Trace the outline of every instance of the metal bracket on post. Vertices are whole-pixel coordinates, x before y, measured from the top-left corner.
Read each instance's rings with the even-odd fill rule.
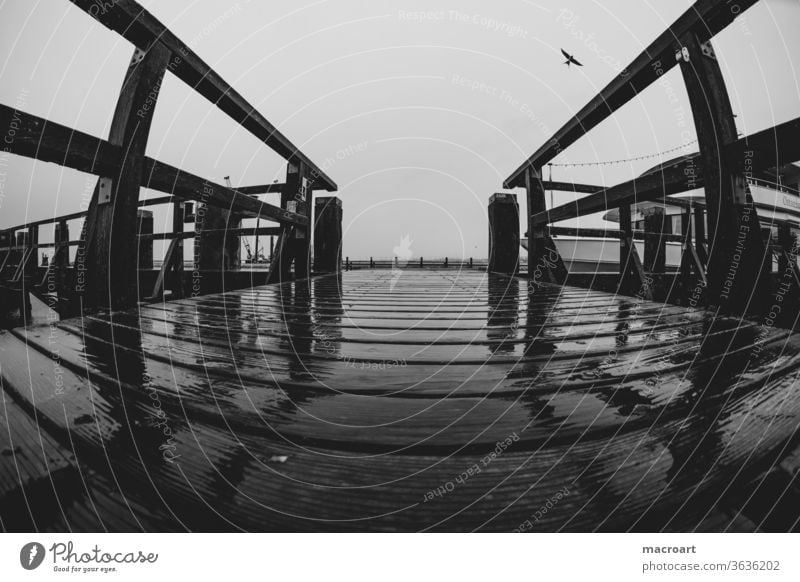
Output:
[[[135,49],[129,65],[129,68],[137,66],[144,58],[147,52],[138,47],[135,48]]]
[[[110,203],[111,201],[112,182],[111,178],[106,178],[100,177],[98,183],[98,203],[103,204]]]
[[[676,61],[680,62],[681,60],[685,62],[690,62],[690,54],[688,48],[684,46],[680,50],[675,53],[675,57]]]
[[[700,44],[702,54],[706,57],[711,59],[716,60],[716,55],[710,40],[707,41]]]

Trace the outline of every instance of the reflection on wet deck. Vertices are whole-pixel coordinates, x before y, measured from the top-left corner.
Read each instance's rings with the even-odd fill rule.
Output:
[[[7,530],[33,521],[38,529],[179,530],[420,530],[627,530],[694,529],[711,520],[728,527],[716,506],[733,484],[763,470],[780,455],[796,428],[800,394],[793,386],[800,367],[800,338],[784,330],[764,329],[757,321],[715,318],[705,312],[569,287],[541,287],[528,296],[525,281],[470,271],[410,271],[348,271],[340,282],[333,276],[142,307],[135,311],[87,317],[0,334],[0,361],[5,399],[0,515]],[[58,492],[52,504],[28,509],[26,491]]]

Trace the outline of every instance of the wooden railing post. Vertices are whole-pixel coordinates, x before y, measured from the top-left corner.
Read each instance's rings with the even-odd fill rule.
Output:
[[[525,182],[528,210],[528,279],[534,279],[542,276],[544,282],[563,283],[567,276],[567,270],[553,240],[549,234],[546,225],[533,223],[533,215],[546,212],[546,202],[540,168],[529,167],[525,170]]]
[[[154,266],[153,241],[152,237],[145,238],[143,237],[138,240],[138,270],[152,270]],[[137,212],[137,233],[140,235],[152,235],[154,231],[154,220],[152,211],[139,209]]]
[[[31,282],[35,279],[39,265],[39,251],[38,247],[39,237],[39,227],[35,225],[28,228],[26,249],[28,253],[28,259],[24,270],[25,272],[25,276],[28,277]]]
[[[520,232],[519,219],[519,207],[516,194],[496,193],[490,197],[488,211],[489,233],[489,254],[488,271],[506,274],[513,274],[518,271],[519,265]],[[470,258],[470,268],[473,262]]]
[[[634,242],[630,205],[624,205],[619,208],[620,228],[620,247],[619,280],[616,293],[630,295],[637,294],[646,299],[652,299],[652,289],[648,279],[644,272],[640,258]]]
[[[7,249],[0,254],[0,275],[1,277],[5,269],[9,264],[14,252],[11,247],[13,247],[15,243],[13,236],[13,232],[4,232],[0,234],[0,248],[5,248]]]
[[[709,256],[707,270],[707,300],[731,312],[759,311],[768,307],[769,281],[764,261],[769,259],[761,236],[759,219],[751,198],[745,174],[748,156],[752,159],[752,152],[744,151],[732,158],[729,150],[738,140],[737,130],[729,97],[721,70],[711,42],[700,42],[696,36],[703,31],[690,30],[679,38],[676,57],[680,59],[681,70],[691,105],[699,145],[708,218]]]
[[[137,302],[138,277],[137,266],[137,214],[139,194],[142,180],[145,152],[154,110],[162,82],[170,57],[170,51],[156,41],[146,50],[136,48],[130,62],[117,103],[110,129],[109,143],[121,147],[122,157],[114,174],[100,177],[94,191],[87,218],[84,236],[85,248],[79,253],[76,290],[85,293],[85,305],[118,308],[132,305]]]
[[[303,226],[289,226],[285,225],[278,240],[275,259],[271,262],[268,282],[287,281],[291,279],[291,270],[294,263],[294,274],[296,279],[306,279],[310,277],[311,230]],[[313,202],[313,183],[309,178],[306,166],[302,161],[291,159],[287,165],[287,176],[281,194],[281,208],[309,217],[311,206]]]
[[[314,271],[322,273],[340,272],[341,268],[342,240],[342,201],[337,197],[320,197],[315,199],[314,222]]]
[[[650,207],[644,214],[645,247],[644,254],[644,267],[646,272],[663,274],[666,269],[666,241],[662,234],[671,234],[671,226],[670,219],[667,215],[663,207]]]
[[[173,298],[180,298],[185,296],[184,281],[184,239],[178,235],[183,235],[185,219],[184,215],[185,211],[185,203],[182,201],[177,201],[173,203],[173,209],[172,232],[177,237],[172,266],[173,278],[170,288]]]
[[[62,220],[55,224],[54,239],[56,245],[52,262],[52,268],[54,269],[55,287],[60,301],[64,297],[66,290],[66,282],[67,270],[69,266],[69,255],[70,249],[69,244],[69,229],[67,220]]]
[[[204,292],[212,292],[222,290],[225,286],[225,272],[236,270],[240,267],[240,236],[231,235],[228,231],[239,227],[240,220],[238,215],[228,210],[205,203],[198,208],[195,220],[195,233],[200,247],[197,253],[199,270],[204,273],[202,285]]]
[[[706,243],[706,226],[705,211],[703,207],[694,207],[694,227],[693,231],[695,248],[696,253],[704,269],[707,264],[708,258]]]

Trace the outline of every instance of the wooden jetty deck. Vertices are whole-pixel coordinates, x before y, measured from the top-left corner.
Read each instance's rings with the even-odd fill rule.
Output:
[[[470,270],[357,271],[264,286],[0,332],[0,375],[2,382],[0,515],[6,530],[347,530],[638,530],[751,529],[764,524],[747,510],[747,483],[758,482],[790,452],[797,424],[800,394],[793,385],[800,370],[800,336],[755,321],[567,286],[541,285],[528,294],[526,280]]]
[[[800,117],[741,136],[714,46],[716,36],[759,0],[698,0],[503,181],[504,190],[524,189],[525,214],[511,191],[489,197],[487,272],[456,267],[445,259],[441,269],[342,270],[343,209],[336,182],[168,28],[134,0],[117,0],[100,11],[92,0],[70,0],[74,6],[134,46],[105,139],[0,103],[0,125],[14,131],[6,152],[97,177],[88,209],[0,229],[0,326],[13,328],[0,332],[0,529],[7,531],[311,530],[660,531],[798,530],[800,455],[798,445],[800,337],[794,333],[800,312],[799,228],[791,221],[758,217],[748,181],[800,160]],[[690,104],[699,149],[616,185],[544,181],[545,166],[672,69],[679,69]],[[222,184],[147,156],[150,127],[164,75],[180,80],[286,162],[285,181],[248,185]],[[562,235],[619,239],[619,274],[591,290],[577,287],[552,237]],[[668,203],[673,195],[704,188],[705,204],[686,203],[676,233],[662,211],[643,217],[644,232],[633,230],[632,209],[642,202]],[[240,236],[276,236],[270,268],[258,276],[241,270]],[[620,229],[573,229],[558,222],[617,209]],[[679,272],[666,272],[666,239],[683,245]],[[151,206],[170,206],[171,229],[154,233]],[[34,296],[60,317],[29,325]],[[547,206],[546,189],[584,195],[561,206]],[[528,280],[519,279],[521,239],[527,238]],[[170,241],[162,258],[152,256],[155,240]],[[185,264],[188,238],[196,250],[190,273]],[[141,199],[142,188],[164,193],[164,197]],[[260,200],[262,194],[280,194],[279,205]],[[633,242],[645,240],[643,261]],[[344,257],[345,269],[363,266]],[[40,265],[42,248],[54,254]]]

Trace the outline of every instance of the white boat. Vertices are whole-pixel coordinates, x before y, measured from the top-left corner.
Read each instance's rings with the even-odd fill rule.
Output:
[[[777,224],[787,222],[800,227],[800,165],[789,164],[784,166],[748,177],[749,188],[760,220],[762,230],[770,229],[773,239],[777,233]],[[617,273],[619,266],[619,243],[616,239],[554,235],[553,239],[569,271],[579,273]],[[681,234],[683,214],[692,203],[705,202],[704,191],[700,188],[674,196],[675,204],[666,204],[659,202],[643,202],[630,206],[633,230],[643,230],[644,215],[650,209],[656,207],[663,209],[669,220],[667,228],[671,233]],[[681,257],[681,243],[667,241],[666,246],[666,266],[668,270],[678,270]],[[608,222],[619,223],[619,211],[615,209],[604,214],[602,218]],[[694,153],[665,163],[669,165],[698,156]],[[644,252],[644,241],[640,240],[635,242],[641,258]],[[659,165],[647,171],[643,175],[657,171],[663,166]],[[527,240],[523,237],[521,241],[522,247],[527,249]],[[692,227],[694,230],[694,217],[692,213]]]

